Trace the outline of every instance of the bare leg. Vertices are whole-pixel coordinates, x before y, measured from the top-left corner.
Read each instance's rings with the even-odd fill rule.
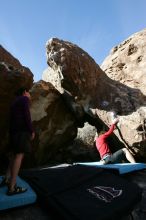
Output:
[[[24,154],[22,153],[18,153],[20,154],[16,154],[13,161],[11,169],[11,173],[10,184],[10,191],[13,191],[14,189],[14,187],[16,183],[16,178],[19,172],[21,166],[22,160],[24,156]]]
[[[9,180],[11,176],[11,169],[13,164],[14,156],[15,155],[10,155],[9,159],[9,163],[5,176],[6,181],[10,181]]]
[[[134,158],[130,152],[129,153],[128,149],[124,148],[122,149],[125,154],[125,155],[127,159],[130,163],[136,163],[135,159]]]

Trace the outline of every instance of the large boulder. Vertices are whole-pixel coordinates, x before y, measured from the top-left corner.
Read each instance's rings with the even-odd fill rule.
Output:
[[[36,135],[35,139],[33,143],[34,158],[33,165],[40,165],[61,162],[65,161],[69,159],[64,152],[67,147],[67,143],[74,139],[77,134],[77,127],[76,120],[73,115],[66,106],[62,97],[62,96],[55,88],[52,84],[43,81],[39,81],[32,86],[31,93],[32,98],[31,111],[32,119],[35,130]]]
[[[133,150],[138,155],[142,156],[145,151],[145,143],[144,139],[145,127],[145,108],[146,98],[144,93],[140,86],[140,81],[138,81],[139,86],[133,83],[133,87],[129,84],[117,79],[111,78],[106,73],[108,68],[102,66],[102,70],[88,54],[76,45],[69,42],[53,38],[47,42],[46,49],[47,47],[47,61],[50,68],[54,70],[51,73],[51,77],[48,76],[47,80],[51,82],[60,92],[69,94],[73,97],[73,101],[71,101],[73,111],[79,116],[86,121],[86,117],[83,116],[89,114],[93,119],[100,118],[108,127],[111,123],[111,114],[114,110],[118,115],[120,119],[119,128],[118,132],[116,134],[125,145]],[[136,46],[142,48],[138,50],[137,65],[141,65],[140,70],[141,72],[140,77],[144,71],[144,64],[145,56],[142,54],[144,49],[144,32],[141,33],[132,37],[132,39],[136,37],[135,42],[143,42]],[[121,63],[125,63],[132,62],[129,66],[134,66],[134,58],[132,58],[132,46],[127,47],[127,58]],[[124,47],[132,41],[132,40],[123,42]],[[121,67],[117,67],[123,77],[123,70]],[[126,68],[126,73],[130,76],[131,72],[129,73]],[[121,51],[121,45],[119,50],[123,53],[124,49]],[[140,41],[136,40],[140,36]],[[118,58],[118,50],[113,53],[117,53]],[[144,73],[142,82],[144,83]],[[52,78],[52,74],[54,74],[54,79]],[[114,74],[117,75],[117,70]],[[126,55],[126,51],[125,53],[124,58]]]
[[[102,69],[112,80],[117,81],[122,84],[131,89],[126,92],[130,93],[128,95],[127,109],[131,109],[130,113],[120,117],[120,121],[119,128],[123,137],[130,146],[133,146],[134,150],[139,152],[140,156],[146,158],[146,76],[145,72],[146,66],[146,29],[134,34],[124,41],[117,46],[112,49],[108,57],[104,61],[101,66]],[[119,104],[123,110],[123,100],[125,99],[125,95],[121,89],[121,94],[123,98],[119,100]],[[139,91],[139,96],[135,96],[135,92]],[[131,105],[128,103],[131,102]]]

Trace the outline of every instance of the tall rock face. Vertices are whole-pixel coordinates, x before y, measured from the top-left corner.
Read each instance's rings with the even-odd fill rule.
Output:
[[[146,29],[143,30],[134,34],[117,46],[112,49],[108,57],[104,61],[101,66],[102,69],[112,80],[117,81],[126,86],[130,88],[129,91],[129,100],[131,103],[131,107],[127,102],[127,109],[131,108],[131,114],[126,114],[122,117],[120,117],[120,122],[119,127],[124,138],[130,146],[133,146],[136,152],[139,151],[140,155],[146,157],[146,76],[145,72],[146,68]],[[123,98],[119,100],[122,108],[123,108],[123,102],[125,95],[121,89],[121,94]],[[140,97],[135,97],[135,91],[139,91]]]
[[[73,115],[65,105],[62,95],[58,92],[52,84],[42,81],[38,81],[40,82],[35,83],[31,90],[32,102],[31,107],[31,111],[32,119],[35,130],[36,135],[35,139],[33,143],[34,147],[33,146],[34,154],[34,160],[37,165],[49,164],[50,163],[67,161],[67,157],[65,153],[67,145],[66,144],[75,138],[77,134],[77,126],[76,121]]]
[[[27,68],[21,65],[19,61],[15,58],[7,51],[1,46],[0,47],[0,160],[2,163],[3,155],[1,159],[1,156],[4,150],[5,151],[8,140],[7,138],[8,136],[9,115],[9,110],[12,100],[13,100],[15,91],[20,87],[23,86],[27,87],[28,89],[32,87],[33,83],[33,75],[31,71]]]
[[[137,89],[133,89],[121,83],[111,79],[107,76],[90,56],[84,51],[76,45],[71,43],[54,38],[47,42],[47,61],[49,65],[53,70],[50,75],[50,69],[48,80],[61,92],[64,90],[68,91],[74,98],[76,103],[83,107],[84,111],[89,113],[90,109],[94,110],[97,108],[103,110],[109,110],[114,109],[122,114],[127,114],[133,112],[133,103],[134,101],[135,108],[143,103],[144,97],[142,93]],[[125,97],[121,105],[119,99],[122,99],[121,92],[122,90]],[[133,94],[130,101],[129,98],[132,92]],[[51,77],[54,73],[54,79],[52,80],[53,77]],[[139,99],[139,101],[136,100]]]
[[[120,120],[116,134],[123,143],[134,151],[138,155],[142,157],[146,149],[145,136],[145,106],[146,100],[144,84],[145,74],[144,76],[145,57],[144,53],[145,47],[145,30],[128,39],[120,46],[115,48],[111,55],[107,59],[103,64],[100,68],[92,58],[84,51],[76,45],[72,44],[72,43],[54,38],[48,41],[46,46],[47,50],[47,63],[52,70],[50,75],[50,68],[46,79],[49,81],[63,94],[74,114],[78,116],[78,120],[82,120],[87,121],[85,116],[89,115],[93,125],[95,120],[99,119],[108,126],[111,124],[111,112],[116,112]],[[113,69],[109,63],[109,60],[114,63],[118,61],[116,69],[113,65]],[[123,62],[120,57],[119,50],[121,54],[125,53]],[[136,72],[134,72],[133,65],[137,65]],[[123,78],[125,73],[126,73],[127,78]],[[128,79],[126,84],[123,79]],[[137,79],[141,77],[141,81]],[[128,66],[131,68],[128,71]],[[95,123],[97,128],[99,126]]]

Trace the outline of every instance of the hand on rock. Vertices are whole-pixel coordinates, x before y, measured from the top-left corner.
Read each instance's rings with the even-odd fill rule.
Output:
[[[119,119],[117,118],[115,118],[112,123],[112,124],[116,124],[115,125],[119,122]]]

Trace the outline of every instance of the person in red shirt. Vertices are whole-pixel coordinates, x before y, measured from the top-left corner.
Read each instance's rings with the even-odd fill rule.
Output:
[[[100,164],[116,163],[120,163],[124,160],[127,159],[130,163],[134,163],[136,162],[134,158],[127,148],[123,148],[119,150],[112,154],[110,150],[109,146],[107,142],[107,138],[111,135],[116,127],[116,123],[117,124],[119,120],[117,119],[115,119],[110,127],[108,131],[103,134],[102,133],[99,137],[95,137],[96,147],[99,153],[101,158],[100,162],[102,163]]]

